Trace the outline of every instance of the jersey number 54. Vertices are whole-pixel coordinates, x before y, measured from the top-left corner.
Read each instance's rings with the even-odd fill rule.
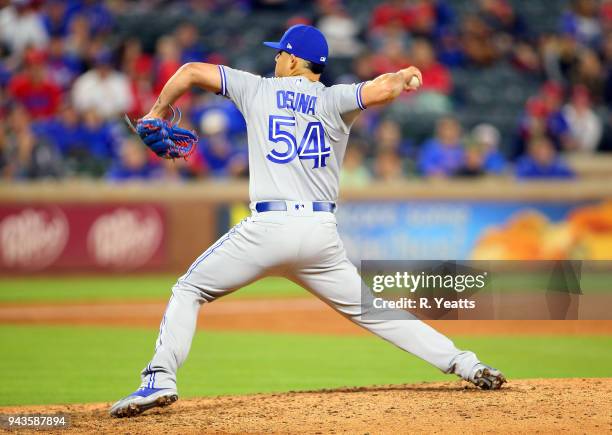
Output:
[[[294,117],[275,115],[269,115],[269,130],[268,139],[276,146],[266,155],[267,159],[275,163],[282,164],[286,164],[292,161],[297,157],[302,160],[314,160],[313,169],[325,167],[327,163],[327,159],[331,153],[331,148],[326,145],[323,125],[317,121],[308,123],[298,146],[296,136],[290,132],[295,130],[296,122]]]

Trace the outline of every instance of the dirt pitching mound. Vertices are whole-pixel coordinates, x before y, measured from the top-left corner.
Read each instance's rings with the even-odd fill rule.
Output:
[[[140,416],[128,419],[114,419],[108,416],[109,404],[90,404],[0,408],[0,413],[47,413],[63,412],[71,414],[72,426],[67,432],[77,433],[168,434],[201,433],[261,433],[265,432],[300,433],[333,433],[338,432],[363,433],[430,433],[435,432],[558,433],[565,431],[572,433],[602,433],[612,431],[612,378],[593,379],[512,380],[499,391],[481,391],[460,381],[436,383],[340,389],[319,391],[217,397],[182,400],[168,408],[148,411]]]

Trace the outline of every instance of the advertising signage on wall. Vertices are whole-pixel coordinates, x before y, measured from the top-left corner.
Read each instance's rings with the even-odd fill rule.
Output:
[[[612,202],[524,202],[480,201],[379,201],[373,202],[349,202],[340,204],[337,214],[339,231],[350,259],[356,264],[362,259],[373,260],[403,259],[408,260],[465,259],[498,260],[531,259],[568,259],[572,258],[600,260],[608,259],[612,250]]]
[[[61,270],[70,271],[95,271],[108,270],[117,271],[150,270],[166,264],[166,216],[163,208],[154,204],[58,205],[40,205],[16,206],[4,205],[0,207],[0,271],[27,273]]]

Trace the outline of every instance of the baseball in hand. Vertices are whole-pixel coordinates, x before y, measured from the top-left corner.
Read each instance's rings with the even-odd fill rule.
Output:
[[[410,80],[408,84],[410,88],[414,89],[418,89],[421,85],[421,83],[419,79],[415,74]]]

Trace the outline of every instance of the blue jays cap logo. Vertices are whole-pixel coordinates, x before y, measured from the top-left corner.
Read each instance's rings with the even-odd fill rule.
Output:
[[[320,30],[314,27],[305,25],[295,25],[287,30],[279,42],[264,42],[264,45],[278,50],[282,50],[301,58],[317,64],[325,64],[328,57],[328,45],[325,37]]]

